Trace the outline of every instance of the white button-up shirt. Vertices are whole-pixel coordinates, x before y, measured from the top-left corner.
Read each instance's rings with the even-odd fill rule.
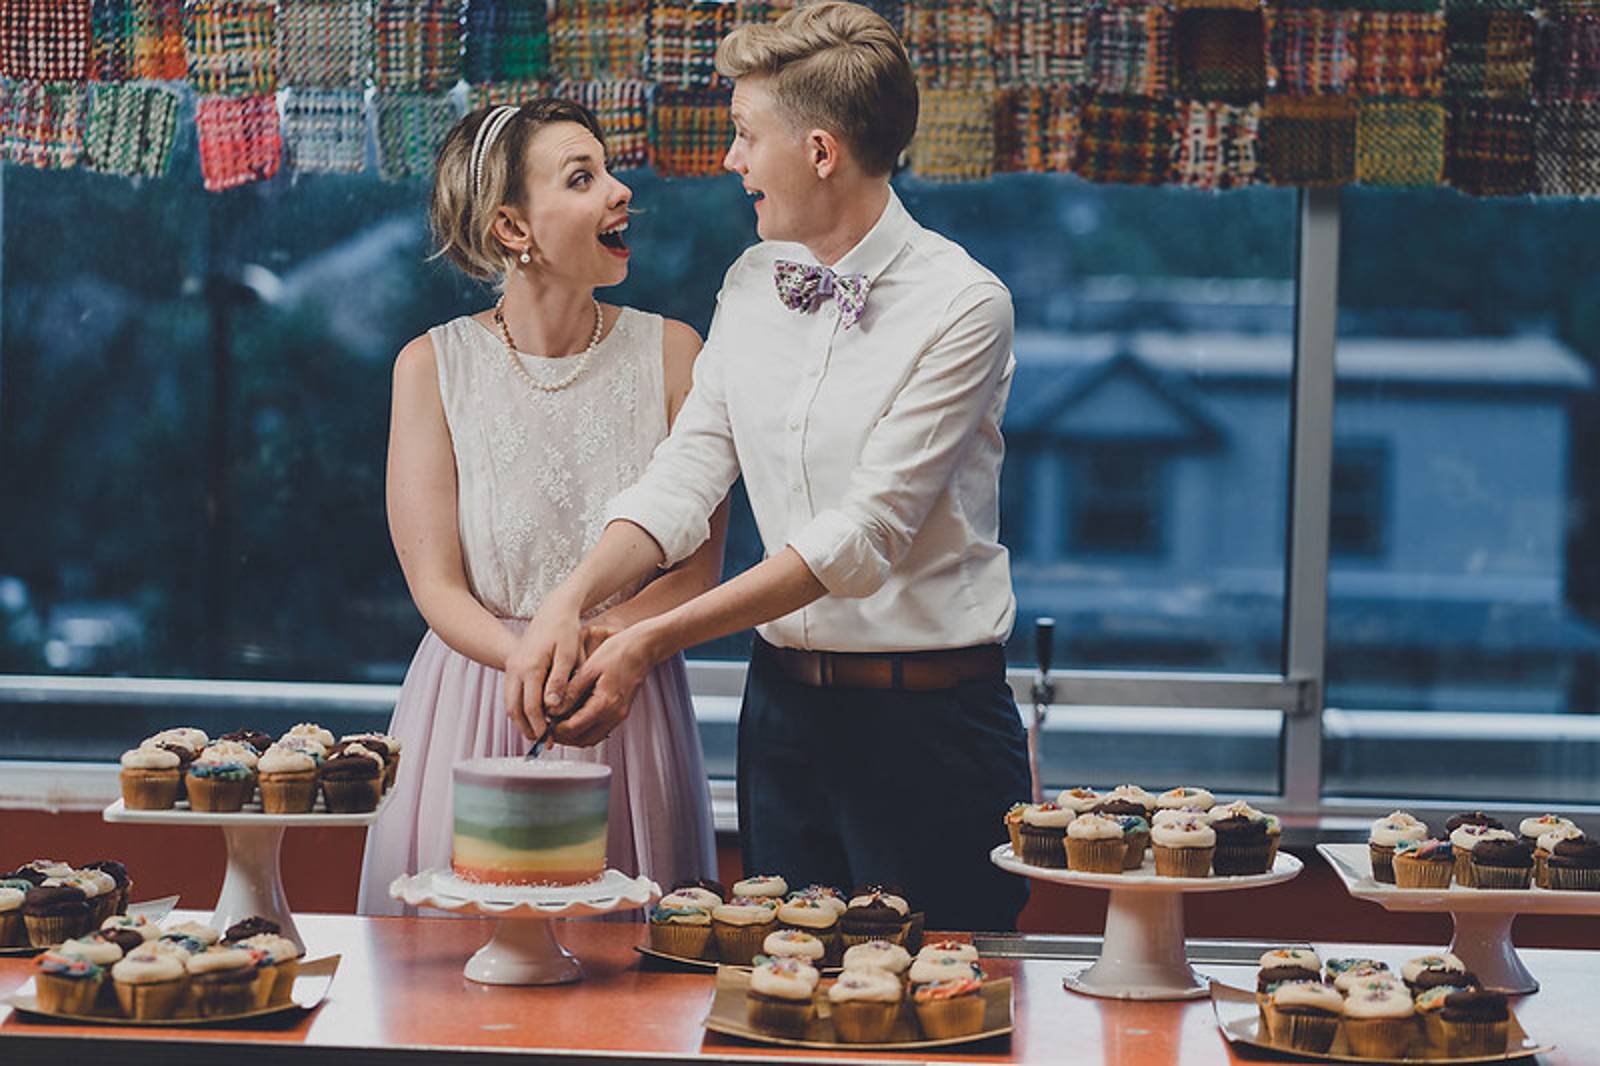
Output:
[[[865,274],[872,283],[860,323],[847,329],[831,296],[810,313],[791,311],[779,299],[773,276],[777,259],[816,263],[802,245],[767,241],[748,249],[728,270],[706,344],[697,360],[692,391],[640,481],[613,500],[607,520],[626,519],[644,528],[662,547],[668,567],[692,554],[709,537],[709,517],[741,471],[766,552],[792,547],[831,595],[757,629],[778,646],[839,651],[926,651],[1005,641],[1015,614],[1007,550],[998,542],[998,482],[1003,455],[1000,427],[1013,372],[1011,300],[1006,287],[955,243],[918,225],[891,190],[886,210],[861,242],[832,266],[838,274]]]

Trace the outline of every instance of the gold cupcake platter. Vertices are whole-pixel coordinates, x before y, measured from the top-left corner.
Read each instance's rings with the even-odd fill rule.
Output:
[[[132,916],[143,916],[153,923],[160,923],[174,910],[179,900],[179,896],[173,895],[151,900],[128,904],[127,913]],[[0,948],[0,957],[29,957],[42,952],[47,949],[28,945]]]
[[[743,970],[749,973],[751,966],[729,966],[716,960],[675,954],[654,948],[647,943],[634,946],[637,953],[648,958],[692,969],[716,971],[724,967]],[[914,955],[921,945],[924,933],[925,920],[923,912],[918,911],[909,916],[907,929],[904,939],[904,946]],[[842,972],[842,966],[831,965],[817,968],[824,977]],[[710,945],[716,945],[714,939]]]
[[[93,1013],[79,1014],[45,1010],[39,1006],[36,996],[34,980],[30,979],[4,1001],[22,1016],[94,1024],[140,1027],[191,1027],[223,1025],[268,1018],[288,1013],[306,1012],[316,1008],[325,998],[341,959],[339,954],[302,962],[288,1000],[252,1010],[223,1015],[199,1016],[188,1005],[172,1017],[144,1020],[127,1018],[114,1006],[97,1007]]]
[[[1432,1049],[1413,1044],[1402,1057],[1371,1058],[1353,1054],[1341,1031],[1327,1052],[1319,1053],[1296,1048],[1286,1043],[1280,1043],[1260,1031],[1260,1015],[1254,992],[1213,982],[1210,987],[1211,1000],[1220,1031],[1230,1044],[1243,1045],[1315,1061],[1366,1063],[1428,1064],[1432,1066],[1510,1061],[1548,1053],[1554,1050],[1554,1045],[1541,1045],[1524,1030],[1513,1012],[1509,1020],[1506,1046],[1503,1052],[1486,1055],[1462,1057],[1450,1055],[1441,1049]]]
[[[938,1039],[927,1039],[921,1033],[909,1002],[905,1003],[887,1042],[853,1043],[839,1040],[834,1031],[829,1003],[824,988],[819,988],[815,1001],[816,1012],[803,1037],[795,1037],[753,1027],[748,1019],[746,999],[751,977],[749,969],[719,966],[714,996],[703,1026],[709,1031],[754,1042],[790,1047],[844,1051],[906,1051],[969,1044],[1006,1036],[1014,1030],[1012,1011],[1012,982],[1010,978],[985,980],[981,992],[985,1009],[981,1030],[970,1034]]]

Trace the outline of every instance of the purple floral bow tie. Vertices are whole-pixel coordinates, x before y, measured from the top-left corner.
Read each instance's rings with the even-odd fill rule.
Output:
[[[837,274],[828,267],[778,260],[775,265],[775,283],[780,299],[791,311],[814,312],[824,298],[831,296],[839,306],[843,327],[849,328],[858,322],[863,312],[871,282],[865,274]]]

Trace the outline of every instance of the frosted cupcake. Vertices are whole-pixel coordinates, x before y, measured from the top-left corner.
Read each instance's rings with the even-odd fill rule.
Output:
[[[1007,833],[1012,853],[1016,857],[1020,859],[1022,855],[1022,840],[1021,831],[1026,811],[1031,804],[1018,802],[1011,805],[1003,816],[1002,821]]]
[[[923,946],[916,955],[917,960],[950,958],[970,963],[977,963],[980,957],[977,948],[969,943],[951,940],[945,940]]]
[[[914,990],[913,999],[917,1018],[925,1036],[930,1039],[946,1039],[978,1033],[983,1027],[984,1010],[981,981],[973,976],[920,985]]]
[[[286,1003],[290,1001],[294,983],[299,974],[303,949],[297,943],[277,933],[258,933],[235,942],[237,947],[257,953],[262,975],[256,990],[256,1008],[263,1008],[276,1003]]]
[[[255,790],[256,772],[259,756],[249,745],[231,741],[219,741],[208,746],[188,768],[187,789],[192,810],[203,812],[238,812],[252,797]]]
[[[1150,831],[1156,873],[1161,876],[1174,877],[1206,877],[1209,873],[1215,849],[1216,833],[1210,826],[1198,820],[1189,820],[1155,827]]]
[[[1345,1002],[1338,992],[1324,985],[1311,982],[1288,982],[1275,986],[1262,1012],[1269,1039],[1275,1043],[1288,1046],[1296,1050],[1318,1054],[1326,1053],[1334,1040],[1345,1009]]]
[[[882,971],[900,979],[908,970],[912,962],[911,956],[903,946],[886,940],[873,940],[849,947],[843,954],[842,963],[845,970],[873,969]]]
[[[1213,794],[1206,789],[1192,786],[1183,786],[1167,790],[1156,797],[1157,812],[1164,810],[1181,810],[1191,808],[1206,810],[1217,804]]]
[[[1548,860],[1558,844],[1566,840],[1583,840],[1585,835],[1575,825],[1551,827],[1536,840],[1534,854],[1534,883],[1542,888],[1552,887],[1549,873]]]
[[[1157,810],[1151,820],[1152,828],[1164,825],[1169,825],[1194,820],[1202,822],[1209,825],[1212,819],[1208,808],[1194,807],[1170,808]]]
[[[1493,890],[1519,890],[1529,888],[1532,882],[1533,864],[1533,848],[1523,840],[1491,838],[1487,836],[1479,840],[1471,852],[1470,866],[1477,888]]]
[[[807,933],[817,939],[828,953],[837,955],[838,927],[840,915],[831,904],[818,899],[790,899],[780,904],[777,911],[777,917],[781,927]]]
[[[1105,798],[1101,794],[1090,788],[1079,786],[1060,791],[1055,800],[1057,806],[1077,814],[1087,813]]]
[[[1442,984],[1457,983],[1466,972],[1466,968],[1459,958],[1447,952],[1420,956],[1407,961],[1401,966],[1400,975],[1404,983],[1413,993]]]
[[[685,881],[674,886],[662,902],[666,902],[669,897],[679,897],[689,903],[711,909],[727,901],[727,894],[720,883],[712,881]]]
[[[822,941],[810,934],[796,929],[779,929],[766,937],[762,945],[762,954],[775,959],[785,958],[797,960],[821,968],[826,950]]]
[[[1471,866],[1471,855],[1478,843],[1485,839],[1495,839],[1505,841],[1516,841],[1515,835],[1505,831],[1477,823],[1463,823],[1452,830],[1449,837],[1454,860],[1453,874],[1456,882],[1464,887],[1477,888],[1477,881]]]
[[[909,905],[905,899],[892,893],[872,892],[853,897],[839,923],[841,942],[844,949],[875,939],[887,940],[899,944],[904,944],[909,922]]]
[[[776,875],[756,875],[734,883],[732,890],[732,896],[756,899],[767,898],[780,900],[789,892],[789,886],[783,877]]]
[[[314,723],[300,723],[294,726],[280,737],[278,743],[283,743],[290,740],[306,739],[313,742],[322,749],[324,753],[332,749],[336,743],[336,739],[330,731],[321,726]]]
[[[913,962],[907,973],[907,979],[913,986],[959,979],[974,978],[981,980],[984,975],[980,967],[973,961],[951,955],[919,956]]]
[[[1426,825],[1405,812],[1396,811],[1387,817],[1376,820],[1371,827],[1369,835],[1369,852],[1373,877],[1380,883],[1395,884],[1393,862],[1396,846],[1402,841],[1420,841],[1428,838],[1428,830]]]
[[[329,813],[366,813],[376,809],[381,798],[385,771],[384,755],[358,742],[351,742],[336,754],[331,755],[321,767],[320,780],[325,807]]]
[[[819,979],[818,971],[813,967],[796,959],[776,959],[762,958],[752,971],[746,1002],[749,1023],[756,1028],[795,1038],[804,1037],[814,1013],[813,999]]]
[[[1104,801],[1124,801],[1136,804],[1142,808],[1142,815],[1148,820],[1159,806],[1156,796],[1140,786],[1133,784],[1124,784],[1115,787],[1104,796]]]
[[[903,989],[899,980],[888,972],[878,969],[847,970],[829,988],[828,995],[835,1034],[841,1041],[853,1043],[874,1043],[888,1041],[901,1009]]]
[[[1358,988],[1367,986],[1375,982],[1387,985],[1404,985],[1384,962],[1369,961],[1351,967],[1337,974],[1333,981],[1334,988],[1342,994],[1349,995]]]
[[[759,952],[765,937],[778,928],[776,915],[777,901],[771,898],[761,899],[736,896],[733,900],[718,906],[711,911],[712,929],[721,961],[729,965],[748,966]]]
[[[15,887],[0,887],[0,947],[24,946],[28,943],[21,910],[25,897],[25,891]]]
[[[1106,874],[1121,873],[1127,848],[1122,824],[1115,816],[1089,813],[1077,816],[1067,827],[1066,851],[1068,868],[1075,871]]]
[[[1354,1055],[1384,1060],[1403,1057],[1418,1032],[1418,1024],[1412,998],[1399,982],[1373,982],[1368,986],[1353,991],[1344,1001],[1344,1033]]]
[[[335,750],[341,746],[353,743],[379,754],[384,764],[384,773],[380,786],[380,791],[385,791],[393,787],[402,755],[400,741],[388,734],[376,732],[347,734],[340,738]]]
[[[172,751],[158,747],[140,747],[124,752],[120,758],[120,786],[125,808],[132,810],[160,810],[172,808],[177,802],[182,778],[180,757]]]
[[[1502,1055],[1506,1052],[1509,1023],[1509,1012],[1506,996],[1498,992],[1476,989],[1453,992],[1445,996],[1438,1012],[1438,1028],[1443,1033],[1445,1054],[1458,1057]]]
[[[1269,833],[1269,823],[1263,814],[1241,801],[1215,808],[1209,812],[1213,818],[1210,825],[1216,836],[1213,870],[1219,876],[1255,875],[1265,873],[1272,862],[1273,843]]]
[[[812,884],[799,889],[791,891],[788,898],[792,900],[810,900],[815,901],[832,910],[840,918],[848,908],[848,901],[838,889],[826,885]]]
[[[38,957],[35,962],[35,984],[38,1004],[45,1012],[72,1015],[87,1015],[93,1013],[106,975],[104,967],[80,955],[61,951],[50,951]]]
[[[649,937],[651,946],[654,950],[683,958],[704,959],[708,957],[713,933],[711,911],[680,894],[674,894],[663,898],[651,909],[649,921]]]
[[[211,947],[219,942],[221,935],[217,930],[204,923],[196,921],[186,921],[170,924],[162,929],[162,939],[182,939],[195,941],[201,945],[202,949]]]
[[[263,812],[270,814],[297,814],[311,812],[318,789],[318,760],[310,751],[274,744],[261,755],[257,769]]]
[[[1555,842],[1547,862],[1548,880],[1550,889],[1564,891],[1600,891],[1600,843],[1580,837]]]
[[[1022,860],[1029,865],[1050,868],[1067,868],[1068,861],[1064,845],[1067,827],[1075,817],[1074,812],[1054,804],[1040,804],[1024,810],[1022,831]]]
[[[1452,846],[1445,840],[1402,840],[1396,844],[1392,864],[1395,885],[1400,888],[1448,888],[1453,876],[1454,858]]]
[[[257,1002],[259,982],[263,979],[259,956],[250,950],[218,946],[189,957],[185,964],[190,980],[190,999],[199,1017],[215,1017],[244,1013],[254,1009]]]
[[[115,994],[124,1015],[135,1020],[154,1020],[173,1016],[185,1000],[187,986],[187,972],[184,962],[175,955],[158,952],[147,946],[125,957],[112,967],[111,973]]]

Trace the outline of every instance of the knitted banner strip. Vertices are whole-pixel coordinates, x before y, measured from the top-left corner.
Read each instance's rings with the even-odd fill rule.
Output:
[[[285,103],[282,126],[289,165],[299,171],[311,173],[360,173],[366,164],[367,126],[364,90],[332,90],[304,89],[292,92]]]
[[[1600,101],[1600,11],[1588,13],[1553,15],[1540,28],[1536,69],[1536,95],[1542,101]]]
[[[276,90],[273,57],[275,3],[270,0],[192,0],[185,8],[184,30],[188,59],[188,78],[196,94],[249,96],[270,94]]]
[[[1561,196],[1600,196],[1600,103],[1558,101],[1544,104],[1539,108],[1536,126],[1537,191],[1542,195]]]
[[[467,0],[464,75],[468,83],[539,80],[549,76],[550,52],[546,0]]]
[[[462,69],[461,0],[375,0],[374,21],[374,82],[380,92],[437,93],[448,90],[460,77]]]
[[[995,58],[996,28],[995,13],[986,0],[917,0],[905,10],[903,39],[920,85],[932,89],[992,90],[996,85]]]
[[[613,171],[643,168],[651,163],[651,113],[652,85],[642,81],[625,82],[566,82],[556,89],[556,96],[582,103],[596,115],[604,131],[608,168]]]
[[[1366,96],[1398,96],[1418,98],[1439,98],[1443,87],[1442,75],[1444,60],[1444,18],[1442,14],[1406,12],[1370,12],[1363,15],[1358,49],[1359,61],[1357,87],[1360,94]]]
[[[86,107],[86,87],[79,83],[48,83],[0,81],[0,161],[42,169],[66,169],[77,165],[83,150],[83,130]]]
[[[1535,50],[1536,21],[1529,12],[1478,10],[1451,12],[1446,15],[1444,83],[1446,96],[1455,99],[1528,99],[1532,93]]]
[[[132,71],[132,51],[134,32],[134,12],[131,0],[92,0],[90,37],[91,45],[88,76],[93,80],[103,82],[119,82],[128,80]]]
[[[1326,186],[1348,183],[1354,175],[1355,134],[1355,102],[1345,97],[1303,97],[1269,96],[1263,109],[1261,135],[1261,160],[1264,178],[1276,185]]]
[[[1460,191],[1479,196],[1519,196],[1533,192],[1536,186],[1534,125],[1532,107],[1523,103],[1500,101],[1462,101],[1450,106],[1447,128],[1445,181]]]
[[[438,149],[458,117],[457,107],[449,96],[418,94],[379,94],[376,98],[379,167],[381,176],[387,180],[405,180],[431,177]]]
[[[651,9],[649,28],[648,72],[651,80],[663,88],[693,89],[714,87],[720,83],[714,64],[716,48],[721,39],[735,27],[735,7],[724,0],[656,0]]]
[[[1080,86],[1085,81],[1089,17],[1088,0],[998,0],[995,33],[995,65],[998,84],[1009,88],[1030,87],[1048,88]]]
[[[553,73],[571,80],[639,80],[645,77],[649,0],[552,0],[548,16],[551,62]]]
[[[1100,93],[1158,98],[1167,96],[1171,82],[1173,12],[1162,3],[1138,3],[1091,7],[1086,58],[1088,83]]]
[[[181,80],[187,77],[187,58],[184,38],[182,0],[131,0],[132,22],[131,54],[132,58],[131,78],[147,80]]]
[[[985,179],[994,173],[996,150],[996,93],[992,90],[926,89],[921,92],[920,115],[916,134],[910,146],[911,169],[917,176],[930,181],[968,181]]]
[[[1443,0],[1350,0],[1349,6],[1357,10],[1366,12],[1397,13],[1443,14]]]
[[[43,82],[83,81],[88,75],[90,53],[91,9],[89,0],[0,0],[0,77]]]
[[[161,177],[167,173],[176,139],[179,97],[177,92],[162,86],[115,84],[100,84],[91,93],[85,133],[85,166],[90,170],[129,177]]]
[[[1171,181],[1176,184],[1207,190],[1225,190],[1256,184],[1260,179],[1259,152],[1262,106],[1258,103],[1238,105],[1215,101],[1192,101],[1178,104],[1178,126],[1173,144]]]
[[[1269,82],[1275,91],[1295,95],[1341,95],[1351,91],[1357,74],[1357,46],[1361,15],[1353,11],[1313,9],[1281,9],[1269,13]]]
[[[278,171],[281,155],[280,119],[272,96],[204,96],[197,101],[196,124],[204,185],[207,190],[216,192],[271,178]]]
[[[1175,106],[1169,100],[1132,96],[1095,96],[1083,108],[1078,146],[1073,158],[1073,172],[1088,181],[1143,185],[1157,185],[1165,182],[1170,172],[1172,144],[1176,119]]]
[[[289,88],[363,89],[374,67],[374,34],[371,14],[367,0],[280,0],[276,45],[278,81]]]
[[[1266,90],[1266,31],[1264,18],[1260,10],[1224,9],[1178,10],[1174,25],[1173,47],[1176,93],[1182,99],[1245,103],[1261,100]]]
[[[1440,102],[1402,100],[1359,100],[1356,105],[1356,142],[1355,181],[1366,185],[1415,188],[1439,185],[1443,179],[1445,152],[1446,111]]]
[[[996,124],[996,170],[1010,172],[1065,172],[1070,170],[1080,133],[1080,107],[1074,90],[1065,88],[1041,88],[1022,87],[1002,91],[997,107]]]
[[[532,100],[556,94],[556,86],[551,82],[543,80],[524,80],[471,85],[469,93],[468,110],[502,105],[519,106]]]
[[[755,24],[775,21],[794,8],[794,0],[733,0],[735,8],[735,24]]]
[[[669,177],[713,176],[723,173],[722,161],[731,142],[733,130],[729,110],[731,93],[724,90],[659,90],[655,96],[654,112],[653,159],[656,173]]]

